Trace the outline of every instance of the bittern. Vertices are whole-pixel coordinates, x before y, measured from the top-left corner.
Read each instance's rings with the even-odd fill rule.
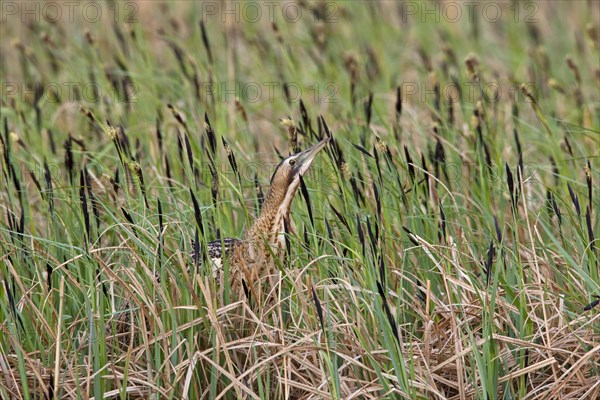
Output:
[[[271,177],[269,190],[261,208],[259,215],[250,227],[246,231],[242,239],[228,238],[213,241],[208,244],[208,254],[212,264],[213,276],[222,277],[223,257],[225,257],[229,267],[230,285],[234,293],[239,293],[245,283],[245,291],[254,291],[253,286],[260,279],[270,274],[275,266],[274,259],[282,257],[285,251],[285,238],[286,230],[291,230],[290,211],[292,202],[300,182],[301,177],[307,172],[316,156],[329,142],[328,137],[308,149],[288,157],[279,163]]]
[[[213,276],[218,278],[222,286],[227,283],[235,295],[241,295],[244,281],[246,294],[255,293],[255,298],[260,298],[261,293],[255,286],[260,279],[271,274],[276,266],[275,259],[283,256],[285,249],[285,238],[286,230],[292,230],[292,225],[289,217],[292,202],[300,182],[300,178],[308,171],[315,157],[329,142],[328,137],[308,149],[288,157],[279,163],[271,177],[269,190],[258,217],[244,234],[242,239],[226,238],[213,241],[207,244],[208,254],[212,268]],[[131,321],[129,312],[122,312],[117,319],[117,332],[123,334],[130,331]],[[223,257],[225,257],[229,267],[230,282],[223,282]],[[127,300],[122,309],[126,310],[132,306]],[[122,343],[126,344],[128,340],[125,334]],[[157,270],[156,277],[160,281],[160,275]]]

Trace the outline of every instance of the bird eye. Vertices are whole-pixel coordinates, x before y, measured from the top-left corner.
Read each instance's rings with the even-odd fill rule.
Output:
[[[294,166],[296,164],[296,160],[295,159],[291,159],[289,162],[289,163],[290,166]]]

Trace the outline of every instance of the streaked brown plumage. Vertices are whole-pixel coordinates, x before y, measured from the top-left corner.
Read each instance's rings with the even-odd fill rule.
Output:
[[[226,238],[210,242],[207,246],[208,254],[212,268],[213,276],[220,280],[220,286],[229,285],[233,293],[240,296],[246,291],[260,302],[263,292],[261,286],[262,278],[272,275],[276,268],[275,258],[280,258],[285,252],[285,231],[294,231],[289,217],[292,202],[300,182],[300,177],[304,175],[310,167],[317,153],[327,145],[330,138],[326,138],[305,151],[289,156],[278,165],[271,178],[270,187],[258,217],[245,233],[242,239]],[[128,335],[132,330],[132,313],[127,311],[132,305],[130,301],[126,301],[114,321],[121,345],[127,346],[132,338]],[[223,256],[228,260],[230,282],[223,282]],[[107,326],[107,336],[111,336],[111,326]],[[160,282],[160,276],[157,271],[156,278]]]
[[[208,248],[214,274],[222,278],[221,270],[223,265],[222,258],[224,253],[229,266],[230,282],[221,282],[221,284],[229,284],[235,293],[242,294],[242,279],[250,293],[257,292],[256,283],[262,278],[273,273],[275,266],[274,257],[280,258],[285,250],[285,232],[292,229],[289,216],[292,202],[300,182],[300,177],[304,175],[311,165],[315,157],[329,142],[328,137],[305,151],[292,155],[285,159],[278,165],[271,178],[269,190],[258,217],[245,233],[241,240],[229,238],[209,243]]]

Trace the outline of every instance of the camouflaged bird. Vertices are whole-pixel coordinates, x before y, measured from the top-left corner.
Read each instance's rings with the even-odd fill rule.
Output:
[[[222,282],[223,256],[225,256],[229,267],[230,285],[233,291],[240,294],[242,287],[247,294],[257,291],[255,285],[264,277],[272,274],[276,269],[275,258],[280,258],[284,255],[286,245],[285,236],[286,231],[293,231],[290,221],[290,214],[291,204],[300,183],[300,178],[307,172],[316,156],[329,142],[328,137],[305,151],[292,155],[281,161],[275,170],[271,178],[269,190],[262,207],[259,215],[244,235],[242,239],[228,238],[212,241],[207,246],[212,268],[213,275],[221,280],[221,285],[226,283]]]

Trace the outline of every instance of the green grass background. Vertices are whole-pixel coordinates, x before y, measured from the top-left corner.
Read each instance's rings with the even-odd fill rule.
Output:
[[[98,21],[89,3],[77,3],[70,18],[66,4],[56,3],[60,18],[44,3],[3,2],[0,68],[2,78],[0,192],[0,365],[2,398],[461,398],[595,398],[600,387],[598,306],[583,309],[600,295],[598,266],[600,117],[599,6],[590,1],[462,3],[444,2],[147,2],[100,2]],[[313,144],[328,131],[335,140],[305,178],[308,196],[298,194],[291,213],[297,229],[275,290],[275,304],[251,304],[230,295],[228,286],[212,279],[206,264],[189,274],[193,237],[203,244],[219,237],[239,236],[256,215],[279,157]],[[132,316],[131,335],[118,335],[113,320]],[[217,150],[211,153],[211,131]]]

